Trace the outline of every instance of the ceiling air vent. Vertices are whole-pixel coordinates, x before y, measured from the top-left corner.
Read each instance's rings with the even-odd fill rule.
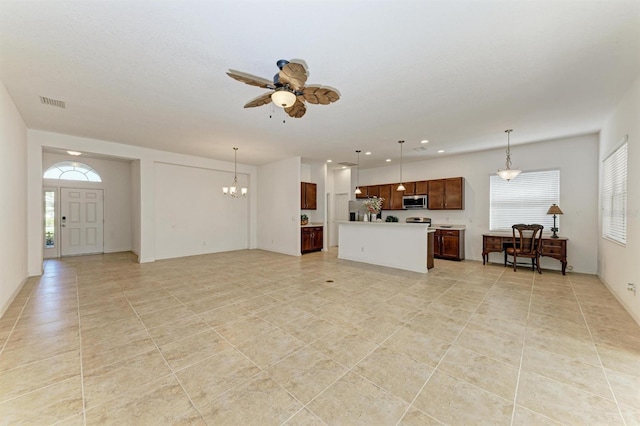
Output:
[[[427,147],[421,146],[420,147],[414,148],[413,149],[414,151],[418,151],[418,152],[422,151],[426,151],[427,149]]]
[[[353,167],[357,165],[356,163],[346,162],[339,162],[341,163],[337,163],[346,167]]]
[[[66,108],[65,103],[64,101],[54,99],[41,96],[39,96],[41,103],[47,105],[64,109]]]

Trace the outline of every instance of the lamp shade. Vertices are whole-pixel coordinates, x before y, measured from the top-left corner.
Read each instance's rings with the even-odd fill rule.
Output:
[[[284,88],[280,88],[275,91],[271,96],[272,102],[277,106],[283,108],[287,108],[293,106],[296,101],[296,95]]]
[[[559,207],[555,204],[554,204],[548,209],[547,214],[560,215],[564,214],[563,213]]]
[[[503,179],[509,181],[513,179],[518,176],[521,172],[521,170],[515,169],[502,169],[504,170],[500,170],[496,173]]]

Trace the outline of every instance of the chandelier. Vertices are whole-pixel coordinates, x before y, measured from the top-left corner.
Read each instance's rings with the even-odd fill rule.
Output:
[[[498,170],[497,174],[504,180],[509,181],[513,179],[522,172],[518,169],[511,169],[510,146],[510,134],[514,129],[509,129],[504,131],[508,134],[508,143],[506,151],[506,156],[505,169],[501,170]]]
[[[242,198],[246,197],[247,191],[248,191],[246,187],[242,187],[238,192],[237,171],[237,154],[238,148],[234,146],[234,176],[233,183],[228,187],[223,187],[223,194],[228,196],[232,198]]]

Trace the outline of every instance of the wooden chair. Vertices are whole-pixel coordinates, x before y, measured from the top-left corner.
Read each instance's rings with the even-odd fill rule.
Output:
[[[506,249],[506,255],[513,256],[513,263],[514,271],[517,270],[517,257],[531,258],[532,263],[532,270],[537,267],[537,271],[541,274],[540,262],[540,252],[543,226],[538,224],[533,224],[529,225],[523,224],[517,224],[512,226],[513,241],[512,246]]]

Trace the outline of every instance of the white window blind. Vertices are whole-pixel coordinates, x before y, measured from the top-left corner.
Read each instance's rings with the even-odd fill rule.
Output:
[[[523,172],[511,181],[507,181],[496,175],[490,176],[490,229],[498,231],[511,230],[512,225],[521,223],[528,224],[540,224],[544,226],[544,231],[550,231],[553,225],[553,216],[545,214],[552,204],[559,204],[560,176],[560,170],[547,170],[549,171]],[[557,216],[559,226],[559,216]]]
[[[626,221],[627,199],[627,143],[626,141],[608,157],[603,161],[602,216],[602,234],[604,237],[626,245]]]

